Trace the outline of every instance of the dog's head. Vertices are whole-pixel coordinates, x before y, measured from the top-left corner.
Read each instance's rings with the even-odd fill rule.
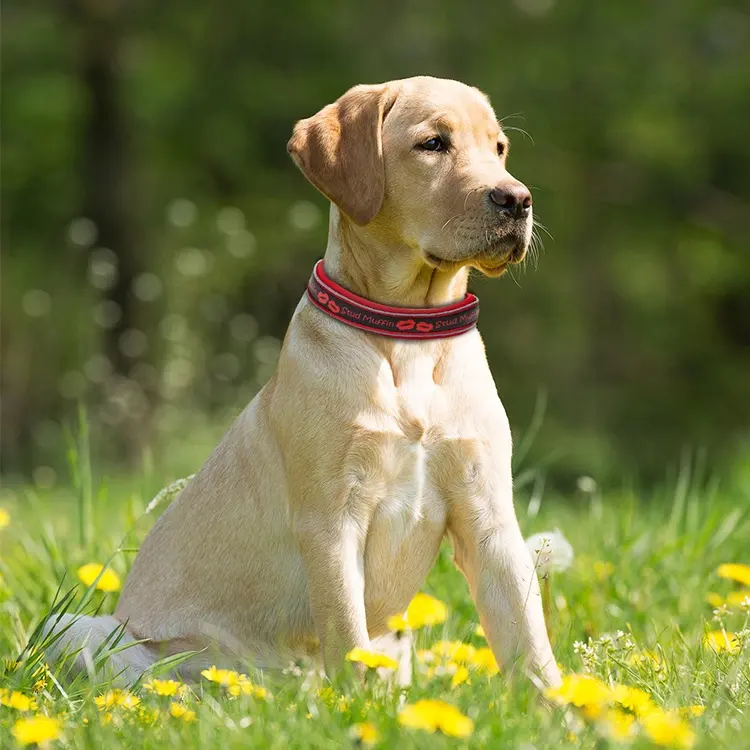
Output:
[[[509,263],[521,262],[527,250],[532,232],[532,199],[529,190],[506,170],[508,142],[484,93],[456,81],[418,77],[377,85],[358,85],[316,114],[297,123],[287,149],[308,180],[357,225],[410,248],[415,257],[433,267],[449,270],[470,264],[489,276],[500,276]]]

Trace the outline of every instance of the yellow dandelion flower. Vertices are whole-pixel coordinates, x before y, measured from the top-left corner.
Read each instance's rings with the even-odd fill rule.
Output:
[[[11,691],[5,688],[0,688],[0,704],[17,710],[23,712],[34,711],[38,708],[35,700],[18,691]]]
[[[378,653],[359,648],[355,648],[346,655],[346,659],[351,662],[363,664],[369,668],[373,669],[378,668],[382,668],[394,670],[398,668],[398,662],[391,658],[383,654]]]
[[[0,530],[4,529],[10,525],[10,515],[6,508],[0,507]]]
[[[579,707],[579,711],[584,718],[590,721],[597,721],[601,719],[603,714],[607,708],[606,704],[591,703],[589,704],[585,704]]]
[[[729,632],[723,631],[714,631],[707,633],[704,637],[704,645],[718,653],[724,651],[734,655],[740,652],[740,644],[739,640],[735,634]]]
[[[441,702],[434,700],[421,700],[416,703],[407,706],[398,713],[398,722],[403,726],[413,729],[419,729],[433,734],[439,728],[440,718],[439,709],[434,705]]]
[[[96,589],[106,592],[114,592],[119,590],[121,584],[119,576],[109,568],[105,569],[100,563],[90,563],[80,567],[77,572],[78,577],[81,582],[88,587],[92,585],[101,572],[101,576],[96,584]]]
[[[633,715],[617,709],[608,709],[603,716],[601,724],[606,734],[612,739],[619,741],[627,740],[635,733],[636,727],[636,720]]]
[[[230,696],[235,697],[242,695],[252,696],[257,698],[264,699],[268,697],[268,693],[265,688],[254,685],[247,675],[226,669],[219,669],[215,665],[200,673],[206,679],[220,685],[225,688]]]
[[[454,706],[448,703],[438,700],[424,699],[405,707],[398,715],[398,721],[403,726],[432,733],[438,730],[449,736],[464,738],[471,736],[474,726],[473,721],[462,713]]]
[[[461,641],[439,641],[432,646],[432,651],[436,654],[457,663],[469,663],[475,654],[477,648]]]
[[[240,694],[255,697],[261,699],[267,698],[268,692],[265,688],[255,685],[245,674],[238,674],[236,683],[228,685],[227,692],[231,695],[235,697],[239,696]]]
[[[117,699],[113,690],[103,695],[97,696],[94,699],[95,704],[100,711],[107,711],[117,706]]]
[[[253,686],[253,690],[252,695],[257,698],[263,700],[267,699],[269,696],[267,689],[261,686]]]
[[[224,687],[228,687],[239,683],[240,676],[236,671],[225,669],[220,669],[213,665],[209,669],[203,670],[202,669],[201,674],[205,679],[218,684]]]
[[[643,716],[640,720],[644,730],[649,738],[657,745],[682,748],[691,748],[695,741],[695,733],[689,725],[681,719],[677,712],[657,710]]]
[[[415,628],[437,625],[444,623],[447,618],[447,608],[445,604],[436,598],[421,592],[415,596],[407,609],[406,614],[410,627]]]
[[[475,650],[469,661],[472,666],[480,670],[490,676],[493,676],[499,673],[499,666],[491,649],[484,647]]]
[[[171,702],[169,710],[172,717],[181,719],[186,722],[190,722],[196,719],[195,711],[187,708],[183,703]]]
[[[120,700],[118,705],[127,710],[132,710],[140,704],[140,698],[128,692],[124,692]]]
[[[46,663],[42,663],[34,672],[32,676],[35,680],[31,690],[35,693],[40,693],[46,688],[48,679],[50,672],[49,667]]]
[[[371,723],[359,723],[354,725],[350,729],[350,736],[358,742],[364,745],[372,745],[376,743],[380,740],[380,735],[376,727]]]
[[[99,710],[108,711],[114,708],[123,708],[130,711],[139,705],[140,701],[138,697],[127,691],[119,689],[114,689],[94,698],[94,701]]]
[[[147,691],[163,697],[171,697],[177,694],[183,686],[180,682],[173,680],[167,680],[153,679],[143,684],[143,689]]]
[[[685,707],[679,709],[679,714],[684,717],[688,717],[697,718],[702,716],[705,712],[705,706],[701,705],[693,705]]]
[[[473,733],[474,727],[473,721],[468,717],[463,714],[456,708],[450,704],[446,704],[441,701],[434,702],[443,705],[443,714],[439,721],[438,727],[443,734],[453,737],[462,738],[467,738]]]
[[[144,724],[151,725],[155,724],[161,717],[159,710],[155,708],[147,707],[141,705],[139,708],[138,715],[139,720]]]
[[[60,720],[42,715],[18,720],[12,728],[12,734],[18,744],[23,746],[33,744],[43,745],[52,741],[59,737],[61,732]]]
[[[616,685],[611,691],[612,700],[639,717],[645,715],[657,708],[649,694],[643,690],[623,685]]]
[[[335,709],[344,712],[348,711],[351,701],[344,696],[338,695],[331,686],[327,686],[318,690],[317,694],[330,709]]]
[[[750,606],[750,588],[741,590],[729,592],[726,597],[714,592],[709,592],[706,596],[706,601],[714,608],[718,608],[725,606],[733,609],[740,608],[744,606]]]
[[[393,632],[397,633],[401,633],[409,629],[407,618],[405,613],[403,613],[387,617],[386,624],[387,628]]]
[[[469,683],[469,672],[468,668],[464,666],[454,665],[456,668],[452,678],[451,685],[454,689],[455,688],[464,683]]]
[[[546,696],[561,705],[571,704],[580,708],[586,708],[595,713],[599,711],[612,700],[612,691],[608,686],[590,675],[571,674],[563,677],[560,687],[548,688],[545,692]]]
[[[593,571],[595,576],[599,581],[603,581],[610,577],[615,570],[614,564],[608,561],[600,561],[598,560],[593,563]]]
[[[719,566],[716,572],[720,577],[736,581],[746,586],[750,586],[750,565],[735,563],[727,563]]]
[[[423,627],[441,624],[447,619],[447,608],[443,602],[427,594],[419,592],[411,601],[405,613],[388,618],[386,627],[395,632],[401,632],[408,629],[414,630]]]
[[[479,624],[474,628],[474,633],[477,637],[486,638],[486,635],[484,629],[481,624]]]

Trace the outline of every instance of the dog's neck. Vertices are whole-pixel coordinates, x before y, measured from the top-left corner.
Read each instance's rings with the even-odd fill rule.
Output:
[[[357,226],[345,217],[341,217],[338,209],[331,205],[328,242],[324,260],[326,271],[331,278],[345,288],[367,299],[383,304],[402,307],[433,307],[445,305],[461,300],[465,296],[468,283],[468,268],[462,268],[457,271],[444,271],[435,269],[416,257],[412,250],[401,241],[389,238],[386,232],[377,232]]]

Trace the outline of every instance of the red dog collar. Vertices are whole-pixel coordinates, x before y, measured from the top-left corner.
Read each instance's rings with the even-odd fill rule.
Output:
[[[426,308],[401,308],[388,306],[367,300],[343,288],[326,275],[322,259],[316,263],[307,288],[308,297],[315,306],[337,320],[361,330],[388,337],[404,339],[428,339],[455,336],[468,331],[476,325],[479,313],[479,302],[475,295],[468,293],[462,301],[446,306]]]

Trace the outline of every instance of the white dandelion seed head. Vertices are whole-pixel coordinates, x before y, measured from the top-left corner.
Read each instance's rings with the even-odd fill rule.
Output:
[[[552,571],[559,572],[566,570],[571,566],[574,558],[573,548],[560,530],[557,529],[553,531],[543,532],[533,535],[526,540],[527,547],[536,565],[538,574],[542,576]]]

